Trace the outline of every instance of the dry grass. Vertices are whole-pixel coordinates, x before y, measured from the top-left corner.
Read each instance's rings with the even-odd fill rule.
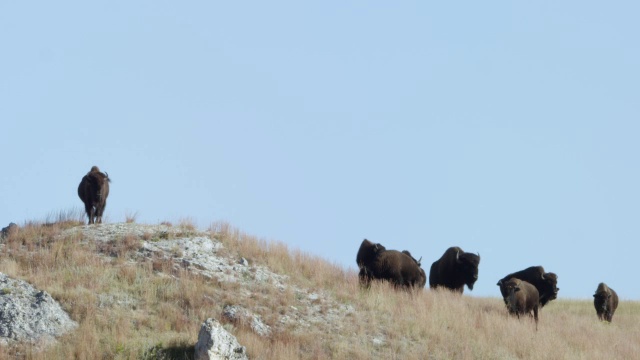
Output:
[[[209,236],[222,242],[228,255],[247,258],[250,263],[268,266],[272,271],[289,276],[289,283],[298,287],[324,292],[340,303],[352,305],[354,311],[339,321],[306,327],[278,326],[281,315],[290,313],[292,306],[301,307],[298,293],[289,288],[282,293],[268,284],[252,286],[249,296],[243,296],[242,284],[215,281],[188,273],[168,258],[154,258],[144,261],[133,258],[143,239],[128,235],[114,241],[100,244],[76,235],[61,236],[63,230],[80,223],[62,214],[55,223],[29,223],[5,240],[4,256],[0,262],[0,271],[27,281],[52,294],[79,324],[79,328],[42,352],[34,353],[30,346],[19,346],[0,352],[0,359],[18,358],[37,359],[191,359],[201,322],[208,317],[219,317],[225,303],[241,304],[259,314],[265,323],[277,329],[270,337],[260,337],[244,324],[226,324],[255,359],[533,359],[625,359],[640,358],[640,303],[622,301],[612,324],[598,323],[591,300],[556,300],[542,310],[537,333],[532,320],[508,316],[500,298],[477,298],[427,290],[414,293],[393,290],[385,284],[374,283],[369,291],[360,289],[356,274],[317,257],[290,249],[282,243],[265,241],[245,234],[224,223],[212,224]],[[196,233],[195,226],[187,220],[180,223],[182,234]],[[330,317],[330,305],[319,302],[319,316]]]
[[[136,212],[132,213],[127,211],[125,214],[125,222],[128,223],[135,223],[138,215],[138,212]]]

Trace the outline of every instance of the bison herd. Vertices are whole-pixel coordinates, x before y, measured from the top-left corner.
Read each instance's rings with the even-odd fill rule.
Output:
[[[426,283],[426,275],[419,260],[415,259],[409,251],[388,250],[381,244],[364,239],[357,253],[356,261],[359,268],[359,279],[362,286],[368,288],[372,280],[387,281],[397,288],[409,290],[422,289]],[[552,300],[556,299],[559,289],[557,285],[558,276],[554,273],[545,271],[542,266],[532,266],[523,270],[508,274],[497,282],[508,312],[518,317],[525,314],[533,316],[537,327],[539,310]],[[431,289],[440,288],[462,294],[466,285],[471,291],[478,278],[478,269],[481,255],[465,252],[459,247],[449,247],[440,258],[432,263],[429,275],[429,285]],[[618,295],[604,283],[600,283],[594,295],[594,304],[599,319],[610,322],[618,304]]]
[[[359,268],[359,279],[362,286],[368,288],[373,280],[389,281],[395,288],[420,289],[426,285],[427,278],[420,261],[415,259],[409,251],[387,250],[383,245],[364,239],[358,251],[356,261]],[[557,298],[557,274],[544,271],[543,266],[533,266],[523,270],[509,274],[497,282],[508,312],[517,316],[533,313],[537,329],[538,311],[550,301]],[[463,294],[465,284],[471,291],[478,278],[478,268],[480,261],[480,255],[466,252],[458,247],[449,247],[440,258],[432,263],[429,275],[429,285],[431,289],[440,288]],[[78,195],[84,204],[86,214],[89,219],[88,224],[101,223],[109,191],[110,178],[106,172],[102,173],[97,166],[93,166],[89,172],[83,177],[78,187]],[[610,322],[618,305],[618,297],[615,291],[603,283],[600,283],[594,295],[594,305],[599,319]]]

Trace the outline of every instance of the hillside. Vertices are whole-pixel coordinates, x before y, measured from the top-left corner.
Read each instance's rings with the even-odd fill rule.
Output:
[[[213,317],[224,323],[254,359],[540,359],[640,359],[640,303],[622,301],[611,325],[598,322],[590,300],[555,300],[541,311],[538,332],[532,320],[509,317],[500,298],[479,298],[425,290],[419,293],[398,292],[383,284],[374,284],[370,290],[360,290],[356,274],[317,257],[289,249],[282,243],[265,241],[221,223],[214,224],[206,231],[198,231],[191,223],[147,225],[131,222],[87,226],[63,216],[52,224],[28,223],[4,240],[0,272],[25,281],[51,294],[79,325],[75,331],[58,339],[56,344],[36,353],[27,345],[12,346],[0,354],[0,358],[59,359],[79,358],[152,359],[191,358],[200,326],[206,318]],[[354,241],[354,258],[359,242]],[[242,314],[234,317],[229,312]]]

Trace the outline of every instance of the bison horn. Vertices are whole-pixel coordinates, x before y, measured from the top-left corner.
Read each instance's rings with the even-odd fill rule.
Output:
[[[499,280],[497,284],[497,286],[501,286],[503,282],[502,280]]]
[[[544,273],[541,274],[541,279],[544,280],[545,280]]]
[[[420,257],[420,258],[417,262],[419,266],[421,263],[422,257]]]
[[[461,261],[459,258],[460,251],[458,250],[456,253],[456,262],[460,263]]]

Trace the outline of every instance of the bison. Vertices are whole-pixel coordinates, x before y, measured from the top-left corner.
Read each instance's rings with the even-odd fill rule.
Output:
[[[560,289],[557,286],[557,275],[554,273],[545,273],[543,266],[532,266],[523,270],[510,274],[499,280],[497,284],[500,288],[505,304],[507,303],[508,292],[504,286],[504,283],[511,278],[517,278],[533,285],[538,291],[540,298],[540,308],[544,307],[548,302],[557,298],[557,294]]]
[[[449,247],[442,256],[442,257],[433,263],[430,270],[429,279],[430,288],[443,287],[463,294],[465,283],[471,291],[478,278],[478,268],[480,260],[480,256],[475,254],[464,252],[460,247]]]
[[[425,286],[426,282],[426,275],[424,271],[420,266],[419,262],[412,257],[408,251],[387,250],[384,246],[378,243],[373,243],[366,239],[364,239],[357,254],[356,262],[360,270],[359,277],[361,284],[366,287],[370,286],[371,281],[376,279],[390,281],[395,287],[414,288],[421,288]]]
[[[594,304],[598,317],[600,321],[604,321],[611,322],[615,311],[618,305],[618,296],[616,292],[612,289],[608,287],[605,283],[600,283],[594,295]]]
[[[535,286],[525,281],[515,278],[511,278],[502,283],[507,292],[507,306],[509,313],[516,315],[519,318],[521,314],[530,314],[533,310],[533,315],[536,325],[536,329],[537,331],[538,319],[538,312],[540,305],[540,297],[538,291]]]
[[[103,174],[97,166],[93,166],[89,172],[83,177],[78,187],[78,195],[84,204],[86,213],[89,218],[88,224],[101,223],[104,210],[106,206],[106,202],[109,192],[109,182],[111,181],[106,172]]]
[[[19,228],[20,227],[16,224],[12,222],[6,227],[2,228],[1,232],[0,233],[0,239],[6,238],[10,236],[12,234],[16,232]]]
[[[421,258],[418,260],[416,260],[408,250],[403,250],[402,252],[410,257],[415,261],[418,266],[421,266],[421,262],[422,258]],[[426,284],[426,281],[425,282]]]

